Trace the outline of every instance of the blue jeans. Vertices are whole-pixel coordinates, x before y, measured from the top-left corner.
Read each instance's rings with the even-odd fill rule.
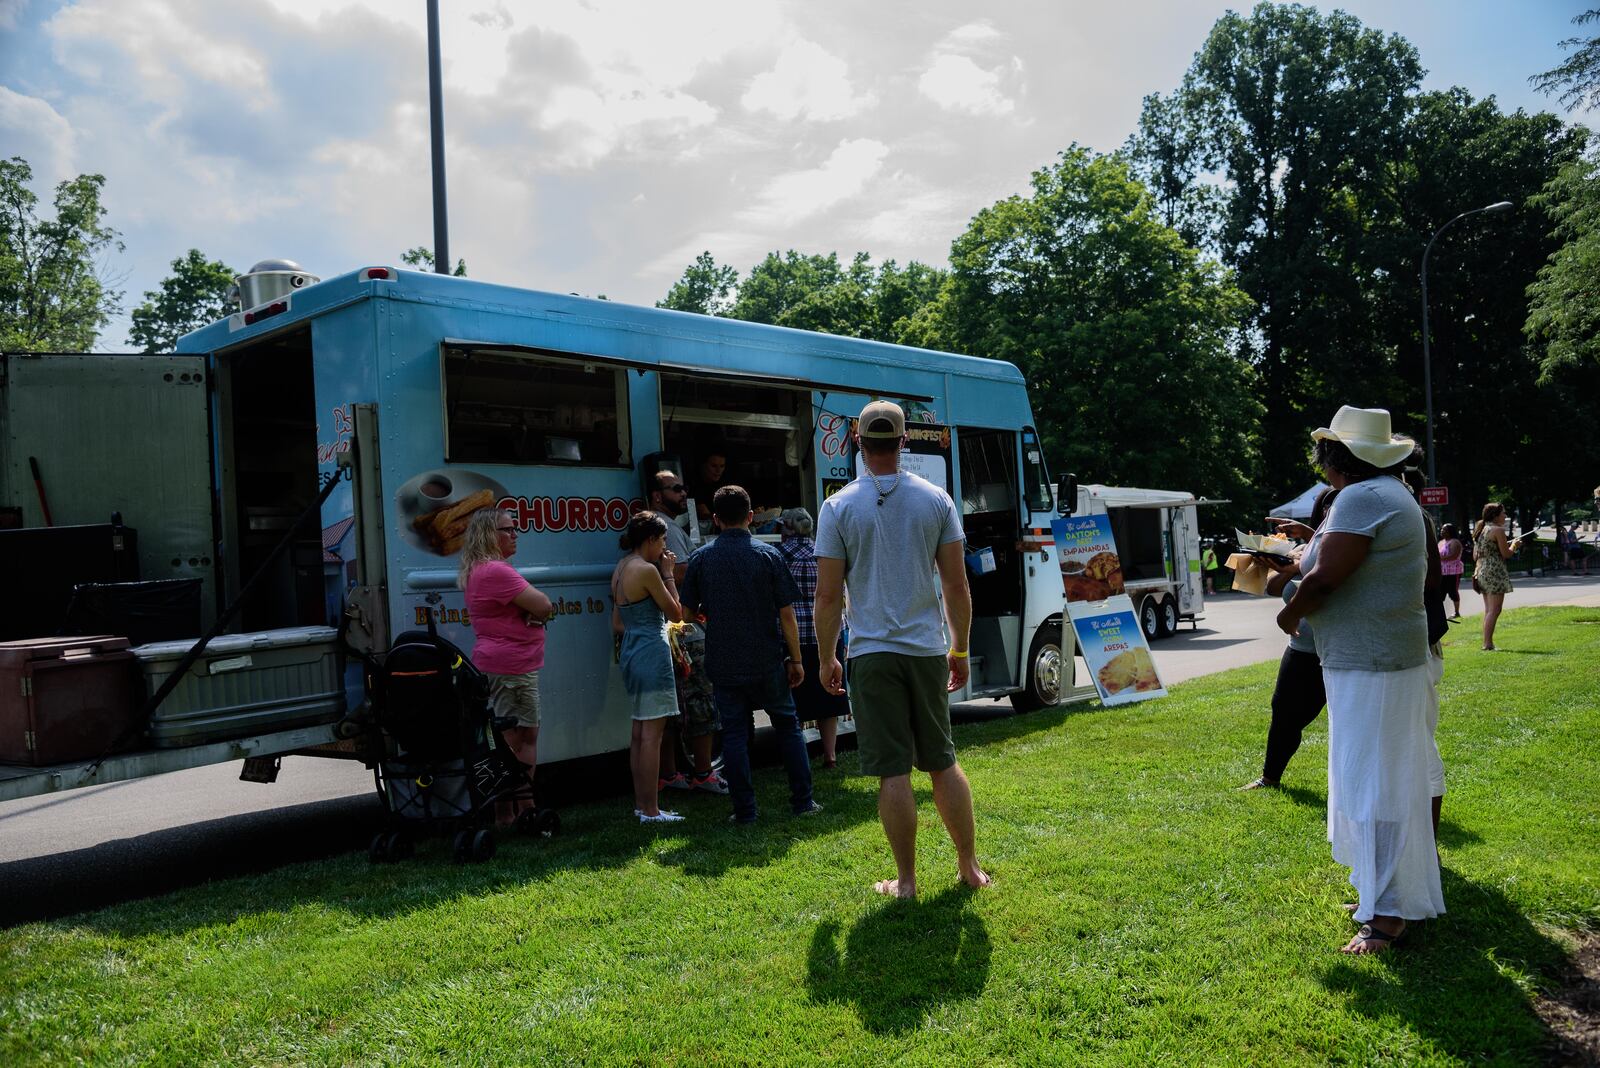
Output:
[[[812,775],[804,737],[801,733],[784,667],[779,664],[767,680],[732,684],[713,683],[713,698],[721,719],[723,735],[723,774],[728,783],[736,818],[740,821],[755,820],[757,812],[749,758],[749,741],[753,724],[752,712],[757,709],[765,709],[777,736],[780,754],[789,780],[791,810],[796,813],[808,811],[812,804]]]

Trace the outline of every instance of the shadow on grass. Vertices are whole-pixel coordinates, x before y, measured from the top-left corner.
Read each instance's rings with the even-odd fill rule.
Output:
[[[1516,973],[1525,971],[1548,977],[1560,974],[1567,956],[1562,946],[1538,931],[1511,901],[1495,890],[1460,877],[1446,868],[1442,874],[1448,914],[1411,930],[1397,949],[1371,960],[1342,959],[1331,965],[1320,979],[1328,989],[1345,995],[1349,1010],[1374,1020],[1399,1019],[1448,1055],[1475,1062],[1538,1063],[1541,1052],[1559,1056],[1559,1041],[1534,1014],[1529,993],[1519,984]]]
[[[829,919],[815,931],[808,954],[806,985],[814,1002],[851,1004],[865,1028],[876,1035],[901,1034],[917,1029],[932,1010],[946,1003],[975,1000],[985,989],[991,966],[992,943],[982,919],[969,906],[973,891],[959,884],[930,898],[907,901],[888,901],[853,925],[840,947],[841,924]]]
[[[1456,848],[1467,845],[1481,843],[1483,840],[1481,835],[1450,820],[1441,816],[1438,834],[1439,843],[1449,847]]]

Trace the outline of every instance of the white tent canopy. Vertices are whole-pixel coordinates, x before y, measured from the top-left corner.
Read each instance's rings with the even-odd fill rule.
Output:
[[[1323,483],[1317,482],[1294,499],[1273,509],[1270,515],[1290,518],[1304,522],[1309,519],[1317,497],[1329,487]]]

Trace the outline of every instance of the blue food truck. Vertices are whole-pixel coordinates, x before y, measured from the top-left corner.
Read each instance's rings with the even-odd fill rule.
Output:
[[[894,398],[909,414],[905,466],[946,488],[962,510],[973,602],[971,681],[953,700],[1007,696],[1021,710],[1053,705],[1073,693],[1073,647],[1063,646],[1061,581],[1049,535],[1055,500],[1020,371],[1003,362],[373,265],[325,280],[276,270],[277,281],[241,277],[245,308],[182,338],[169,362],[191,360],[210,406],[205,436],[210,453],[212,544],[171,563],[205,571],[208,619],[258,577],[231,630],[246,634],[339,624],[356,653],[383,653],[397,634],[424,628],[431,615],[443,635],[470,651],[473,631],[457,581],[457,556],[467,514],[491,504],[511,512],[521,533],[514,565],[558,606],[548,630],[539,757],[545,763],[627,749],[631,729],[625,694],[611,655],[609,578],[619,556],[618,533],[646,501],[653,472],[670,466],[707,505],[702,463],[712,453],[726,458],[721,481],[747,487],[761,523],[796,505],[810,510],[857,475],[851,420],[869,398]],[[320,516],[287,554],[272,550],[326,488]],[[358,666],[347,673],[346,706],[355,711],[365,699]],[[689,512],[691,540],[712,536]]]

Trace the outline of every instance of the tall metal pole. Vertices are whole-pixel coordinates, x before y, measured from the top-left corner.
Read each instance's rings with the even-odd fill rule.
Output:
[[[1427,481],[1430,486],[1436,484],[1436,466],[1434,440],[1434,416],[1431,372],[1430,329],[1427,281],[1428,264],[1433,246],[1440,236],[1454,223],[1468,216],[1482,212],[1503,212],[1512,208],[1513,204],[1507,200],[1461,213],[1448,221],[1433,234],[1426,246],[1421,265],[1422,330],[1424,365],[1426,420],[1426,447]]]
[[[442,92],[438,0],[427,0],[428,55],[434,236],[434,269],[436,273],[451,274],[448,242],[448,230]]]

